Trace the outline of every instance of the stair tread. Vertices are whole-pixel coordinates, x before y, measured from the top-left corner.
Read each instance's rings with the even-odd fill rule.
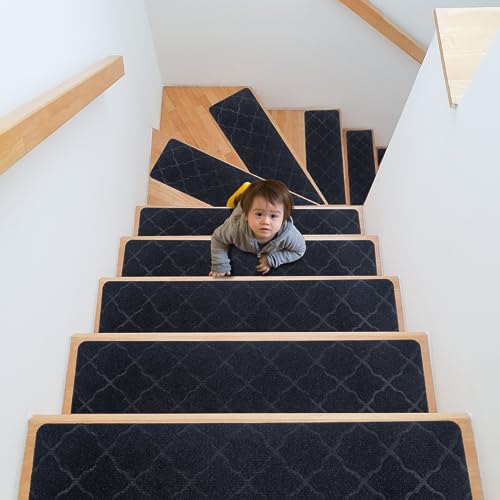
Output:
[[[379,338],[348,340],[262,340],[204,340],[200,341],[123,339],[117,340],[95,340],[95,336],[75,339],[70,364],[75,370],[69,375],[74,385],[65,391],[73,400],[66,405],[74,413],[121,413],[296,412],[428,412],[423,354],[420,345],[421,339],[401,339],[386,335]]]
[[[96,318],[96,331],[113,333],[148,331],[154,332],[203,331],[386,331],[403,330],[403,325],[397,278],[387,277],[320,277],[236,277],[217,279],[206,277],[136,278],[132,277],[101,281],[102,288]]]
[[[480,494],[469,421],[445,415],[427,417],[423,415],[383,416],[368,415],[364,418],[351,415],[339,420],[332,416],[261,416],[260,422],[255,416],[227,417],[226,423],[215,423],[213,416],[206,416],[207,424],[195,416],[192,422],[167,418],[112,416],[96,418],[87,416],[31,419],[26,462],[34,465],[23,472],[22,484],[34,498],[54,498],[63,492],[81,495],[83,487],[87,495],[98,498],[121,495],[128,498],[141,496],[170,497],[180,493],[189,498],[204,496],[212,498],[245,497],[332,497],[332,491],[341,499],[354,494],[366,497],[400,498],[413,496],[464,499]]]
[[[144,236],[167,235],[210,235],[232,212],[227,208],[179,208],[157,207],[144,207],[138,209],[137,226],[137,234]],[[295,207],[292,214],[295,226],[303,234],[360,234],[361,230],[359,211],[353,208],[301,208]]]
[[[210,107],[210,112],[240,157],[251,172],[264,178],[281,180],[293,191],[317,203],[324,203],[323,199],[297,161],[250,89],[245,88],[215,104]]]
[[[150,176],[154,180],[167,185],[213,206],[224,205],[231,194],[244,182],[254,182],[260,178],[224,162],[178,140],[172,138],[167,144],[151,171]],[[293,199],[295,204],[308,204],[314,203],[300,195],[293,194]]]
[[[346,202],[345,190],[344,167],[342,148],[342,136],[339,111],[334,110],[305,111],[305,130],[306,146],[307,168],[318,185],[327,201],[332,204],[342,204]]]
[[[124,245],[119,264],[119,275],[124,276],[184,276],[207,275],[210,269],[210,239],[201,240],[186,240],[130,239]],[[269,275],[377,275],[377,257],[375,243],[371,240],[344,240],[328,240],[306,241],[307,250],[303,257],[297,261],[271,270]],[[241,251],[232,246],[229,253],[231,261],[231,272],[233,276],[250,275],[259,275],[256,270],[257,260],[256,255]]]
[[[376,171],[373,140],[373,135],[371,130],[348,130],[346,133],[346,144],[348,167],[350,202],[353,204],[362,204],[364,203],[375,177]]]

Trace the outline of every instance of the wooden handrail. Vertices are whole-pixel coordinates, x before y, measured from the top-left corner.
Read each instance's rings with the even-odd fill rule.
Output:
[[[110,56],[89,68],[85,71],[1,118],[0,119],[0,174],[4,172],[97,97],[124,75],[123,57],[119,56]]]
[[[343,4],[349,8],[380,33],[392,42],[419,63],[422,63],[426,50],[413,39],[405,33],[398,27],[384,16],[384,14],[367,0],[338,0]]]
[[[443,8],[435,9],[434,14],[437,35],[450,106],[456,106],[462,98],[469,83],[473,78],[480,63],[500,26],[500,7],[486,7],[484,8]]]

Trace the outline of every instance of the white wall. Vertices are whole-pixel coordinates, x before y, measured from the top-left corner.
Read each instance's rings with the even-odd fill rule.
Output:
[[[431,41],[435,31],[433,15],[434,8],[453,8],[476,7],[500,7],[500,0],[407,0],[403,1],[399,0],[370,0],[372,4],[381,10],[388,18],[422,45],[427,48]]]
[[[378,145],[387,145],[419,68],[417,63],[336,0],[270,0],[249,2],[245,0],[147,0],[164,85],[252,85],[268,108],[341,108],[344,127],[374,128]]]
[[[126,75],[64,126],[0,177],[0,329],[2,337],[0,353],[0,381],[2,385],[2,423],[0,433],[1,498],[16,498],[28,418],[33,414],[60,414],[70,338],[74,332],[92,332],[99,277],[115,275],[119,238],[132,232],[135,205],[145,203],[151,128],[159,123],[161,84],[148,19],[143,1],[101,0],[20,0],[12,2],[2,0],[0,23],[0,46],[2,50],[0,89],[0,116],[109,55],[123,54]]]
[[[498,498],[500,490],[500,428],[498,424],[500,365],[498,359],[500,336],[498,319],[500,272],[498,261],[500,250],[499,220],[500,158],[498,131],[500,72],[500,38],[497,37],[458,108],[449,108],[437,45],[434,39],[410,95],[365,206],[367,233],[380,235],[384,273],[400,275],[406,328],[410,331],[428,331],[430,339],[433,371],[439,410],[446,412],[469,412],[472,418],[486,498]]]

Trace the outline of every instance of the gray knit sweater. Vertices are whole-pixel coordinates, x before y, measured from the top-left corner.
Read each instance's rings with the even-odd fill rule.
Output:
[[[272,240],[262,246],[260,246],[243,215],[240,205],[237,205],[228,219],[213,232],[211,239],[211,271],[224,273],[232,271],[228,254],[229,246],[233,245],[243,251],[255,254],[259,257],[266,254],[270,267],[275,268],[283,264],[295,261],[302,257],[306,249],[304,238],[294,225],[291,217],[284,221],[281,228]]]

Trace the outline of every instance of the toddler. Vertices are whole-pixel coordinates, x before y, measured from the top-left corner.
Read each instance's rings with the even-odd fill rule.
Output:
[[[291,216],[293,205],[292,197],[286,186],[282,182],[274,180],[260,180],[251,184],[239,198],[237,205],[228,219],[213,232],[211,239],[211,269],[209,276],[219,277],[231,275],[231,266],[228,254],[229,246],[233,245],[243,251],[256,254],[258,259],[256,271],[265,274],[282,264],[295,261],[302,257],[305,252],[306,246],[303,237],[293,224]]]

